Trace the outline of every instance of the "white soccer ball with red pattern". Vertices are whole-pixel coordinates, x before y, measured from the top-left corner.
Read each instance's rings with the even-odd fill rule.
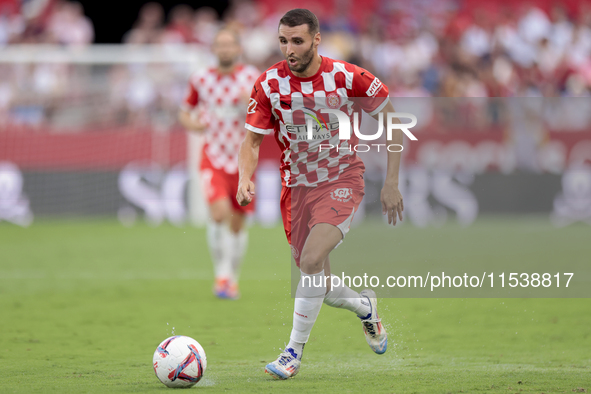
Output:
[[[195,340],[189,337],[180,335],[170,337],[165,340],[159,345],[154,354],[153,361],[153,365],[155,373],[159,380],[165,385],[172,388],[189,387],[195,385],[202,377],[206,369],[207,362],[205,353],[201,345]]]

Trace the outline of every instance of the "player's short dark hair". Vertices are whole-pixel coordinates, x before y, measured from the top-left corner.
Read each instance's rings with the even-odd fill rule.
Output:
[[[319,30],[319,23],[317,18],[315,14],[310,11],[306,9],[301,9],[293,9],[287,12],[279,21],[279,25],[284,25],[290,27],[294,27],[302,25],[307,24],[310,35],[314,36]]]

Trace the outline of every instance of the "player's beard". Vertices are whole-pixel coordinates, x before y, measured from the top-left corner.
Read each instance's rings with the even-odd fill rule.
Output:
[[[219,66],[222,68],[230,68],[234,65],[235,61],[235,59],[219,59]]]
[[[293,72],[302,73],[306,71],[306,70],[310,65],[314,57],[314,55],[313,42],[309,50],[302,55],[300,59],[296,58],[296,60],[299,60],[299,66],[295,67],[290,66],[288,61],[288,65]]]

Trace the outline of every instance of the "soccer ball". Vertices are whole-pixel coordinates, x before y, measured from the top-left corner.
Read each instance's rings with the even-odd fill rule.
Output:
[[[157,348],[153,357],[153,365],[155,373],[159,380],[165,385],[172,388],[187,387],[195,385],[202,377],[206,369],[207,362],[205,353],[201,345],[195,340],[189,337],[179,335],[166,338]]]

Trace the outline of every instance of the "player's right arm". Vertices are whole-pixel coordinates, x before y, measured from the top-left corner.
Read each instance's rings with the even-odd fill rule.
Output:
[[[259,154],[260,146],[264,138],[264,134],[256,133],[248,130],[245,138],[241,145],[239,153],[239,182],[238,191],[236,196],[238,203],[242,206],[249,204],[255,194],[255,186],[252,178],[257,167]]]
[[[203,132],[206,128],[206,124],[200,122],[197,110],[196,109],[199,103],[199,95],[193,84],[190,80],[186,94],[178,114],[178,119],[182,126],[188,130],[191,131]]]
[[[260,147],[264,138],[264,135],[272,133],[274,129],[275,118],[271,110],[271,104],[261,84],[261,78],[255,82],[252,90],[247,110],[246,122],[245,126],[247,133],[245,138],[241,145],[239,153],[239,181],[238,190],[236,198],[238,203],[243,206],[249,204],[252,200],[255,193],[255,184],[251,181],[257,167]]]

